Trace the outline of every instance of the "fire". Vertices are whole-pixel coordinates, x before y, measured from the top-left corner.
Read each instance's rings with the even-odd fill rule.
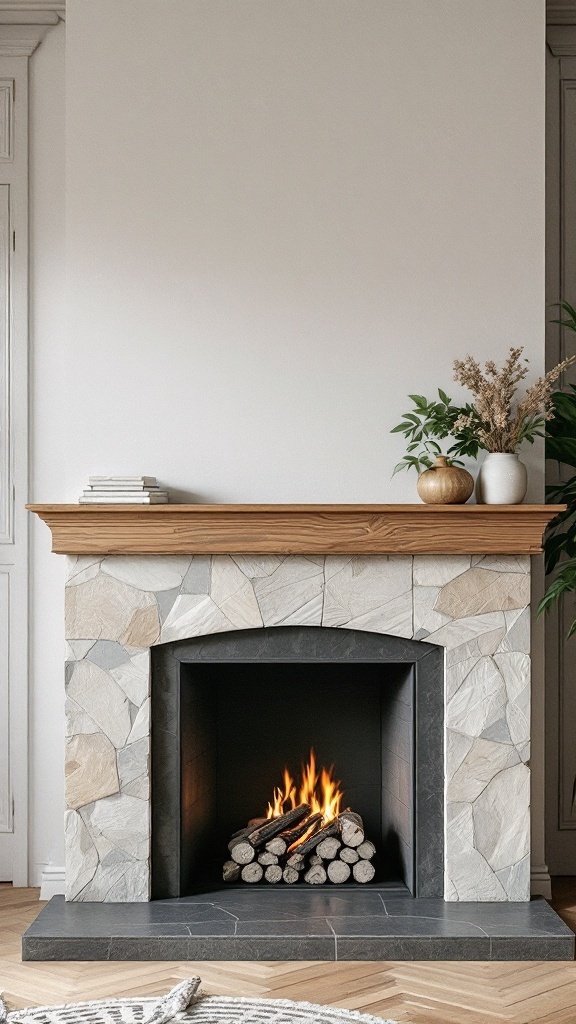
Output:
[[[312,748],[307,766],[302,766],[299,786],[298,789],[287,768],[283,771],[283,786],[274,788],[273,802],[268,804],[266,815],[268,819],[275,818],[303,803],[310,804],[312,814],[321,813],[325,824],[337,818],[340,813],[343,793],[340,789],[340,782],[333,778],[333,767],[317,769],[315,752]]]

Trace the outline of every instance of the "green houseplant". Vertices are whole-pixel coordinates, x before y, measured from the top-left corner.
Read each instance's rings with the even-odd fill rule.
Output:
[[[546,487],[546,500],[551,503],[567,504],[567,509],[552,521],[546,534],[544,548],[547,574],[551,574],[557,567],[562,559],[561,566],[547,590],[538,608],[539,614],[555,603],[565,593],[576,591],[576,386],[570,383],[565,390],[553,392],[551,406],[553,417],[549,421],[546,433],[546,458],[555,460],[573,471],[568,480]],[[567,301],[558,304],[564,315],[564,319],[557,319],[553,321],[576,333],[576,311]],[[568,630],[568,637],[576,633],[576,619]]]

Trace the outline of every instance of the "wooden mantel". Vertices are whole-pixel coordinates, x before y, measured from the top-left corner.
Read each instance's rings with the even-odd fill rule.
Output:
[[[33,504],[26,507],[40,517],[51,528],[54,553],[75,555],[140,554],[438,554],[539,554],[546,525],[566,507],[557,505],[515,505],[511,506],[390,504],[386,505],[280,505],[189,505],[171,504],[147,506],[120,505]]]

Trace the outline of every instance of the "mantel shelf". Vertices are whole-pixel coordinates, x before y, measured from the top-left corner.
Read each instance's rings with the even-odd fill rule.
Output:
[[[54,553],[76,555],[201,554],[539,554],[546,525],[565,508],[561,505],[522,505],[504,506],[470,505],[364,504],[189,505],[173,504],[147,506],[121,505],[34,504],[26,506],[51,527]]]

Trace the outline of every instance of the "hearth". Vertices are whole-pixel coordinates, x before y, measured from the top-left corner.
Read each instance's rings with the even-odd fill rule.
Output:
[[[419,896],[443,896],[443,659],[441,650],[430,644],[350,630],[308,627],[280,627],[272,629],[246,630],[154,647],[152,664],[152,897],[162,899],[222,888],[222,859],[229,859],[229,836],[246,826],[256,812],[265,812],[282,766],[303,764],[313,747],[320,764],[335,765],[345,788],[344,801],[362,820],[362,837],[375,845],[374,875],[365,881],[393,884]],[[281,858],[281,867],[322,868],[312,876],[322,880],[328,865]],[[239,863],[255,863],[248,838],[240,849]],[[315,854],[313,836],[306,853]],[[303,876],[291,881],[303,885]]]

